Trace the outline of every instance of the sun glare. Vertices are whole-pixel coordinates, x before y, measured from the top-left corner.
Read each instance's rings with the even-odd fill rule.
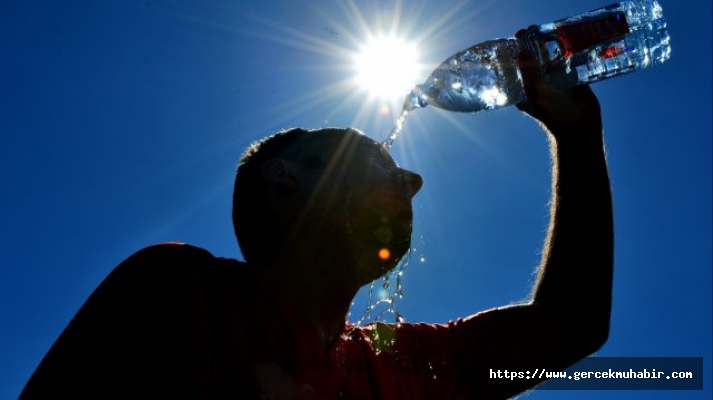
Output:
[[[418,75],[418,55],[415,46],[399,38],[388,36],[372,37],[361,49],[360,53],[355,56],[355,65],[357,73],[356,80],[358,85],[376,97],[387,99],[393,99],[405,95],[412,86],[417,83]]]

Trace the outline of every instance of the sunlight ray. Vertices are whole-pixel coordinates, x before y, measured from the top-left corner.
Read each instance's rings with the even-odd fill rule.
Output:
[[[437,19],[430,21],[427,27],[418,32],[418,35],[414,38],[418,42],[424,43],[428,41],[427,39],[431,39],[438,36],[442,36],[441,31],[446,26],[457,26],[462,29],[462,25],[454,23],[453,16],[459,15],[460,19],[469,18],[472,16],[466,17],[458,14],[466,3],[464,1],[458,5],[451,8]]]
[[[359,18],[353,18],[343,3],[339,2],[338,3],[342,14],[347,17],[347,21],[357,29],[351,30],[344,26],[344,20],[340,20],[334,16],[329,14],[321,7],[312,7],[314,12],[324,20],[331,26],[337,26],[336,32],[337,36],[349,42],[352,47],[348,51],[355,52],[359,45],[363,40],[363,38],[369,35],[368,28],[355,21]]]
[[[392,12],[392,16],[390,25],[391,29],[390,34],[394,36],[399,36],[399,31],[401,19],[402,12],[403,2],[402,0],[397,0],[394,5],[394,11]]]
[[[334,104],[347,104],[360,95],[351,90],[351,82],[342,80],[313,91],[307,92],[288,101],[277,104],[275,109],[266,111],[273,122],[286,121],[293,119],[298,116],[325,104],[330,104],[332,109],[336,110]]]
[[[353,118],[351,122],[351,126],[360,126],[364,125],[367,120],[369,119],[368,115],[373,115],[373,112],[376,108],[376,104],[373,102],[362,102],[361,106]]]
[[[310,51],[310,52],[335,58],[335,55],[340,55],[339,59],[347,59],[354,51],[337,44],[310,34],[280,24],[258,16],[253,16],[251,19],[275,30],[264,33],[256,33],[251,30],[243,30],[243,33],[273,42],[286,45],[292,48]]]
[[[374,35],[374,32],[370,29],[369,25],[361,12],[358,7],[355,1],[350,0],[346,2],[347,9],[345,10],[345,14],[351,17],[353,21],[357,24],[357,27],[364,37],[369,37]]]
[[[353,112],[352,125],[365,126],[372,122],[383,125],[384,98],[380,102],[376,99],[364,97],[358,90],[353,76],[355,72],[354,58],[360,46],[379,33],[383,34],[415,36],[414,43],[428,43],[444,36],[444,32],[449,32],[467,25],[478,11],[474,10],[464,14],[465,2],[458,2],[424,27],[407,21],[417,21],[424,11],[425,5],[407,8],[402,0],[396,1],[389,12],[371,17],[355,0],[334,3],[345,18],[326,12],[322,4],[310,3],[311,9],[328,24],[341,27],[331,38],[339,37],[339,41],[326,39],[291,26],[286,26],[263,16],[253,15],[232,15],[228,10],[218,19],[203,15],[197,15],[172,7],[164,6],[164,12],[178,15],[192,23],[198,23],[264,40],[325,57],[332,62],[323,62],[293,67],[313,71],[342,71],[346,73],[343,79],[280,102],[270,112],[269,125],[284,123],[318,107],[330,104],[330,115],[338,115],[358,103],[358,108]],[[444,123],[469,137],[478,145],[483,146],[482,141],[452,115],[444,115]],[[267,29],[255,30],[224,22],[225,18],[247,18]],[[388,107],[392,112],[400,109],[399,102],[390,101]],[[357,30],[341,28],[349,24]],[[418,65],[419,71],[424,69],[424,65]]]

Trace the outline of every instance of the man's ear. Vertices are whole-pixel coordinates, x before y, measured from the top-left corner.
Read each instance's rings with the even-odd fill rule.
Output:
[[[291,192],[295,192],[299,189],[299,185],[295,176],[291,173],[289,162],[279,158],[272,158],[264,162],[262,168],[262,173],[263,177],[272,183],[286,189]]]

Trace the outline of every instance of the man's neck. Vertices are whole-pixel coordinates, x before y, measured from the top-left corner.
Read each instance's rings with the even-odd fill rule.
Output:
[[[321,336],[323,347],[327,350],[342,332],[352,299],[357,293],[359,286],[345,287],[344,281],[335,281],[329,278],[329,274],[321,273],[325,270],[314,264],[319,261],[312,260],[310,261],[296,261],[289,264],[281,263],[274,263],[268,267],[268,279],[299,308],[312,323]],[[325,268],[346,268],[346,266],[335,264],[331,264]]]

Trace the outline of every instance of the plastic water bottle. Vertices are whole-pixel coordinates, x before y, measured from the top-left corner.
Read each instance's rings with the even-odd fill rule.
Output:
[[[515,104],[525,99],[522,77],[516,62],[517,55],[523,49],[529,49],[534,55],[545,80],[559,87],[565,87],[594,82],[645,68],[662,63],[670,57],[670,39],[660,4],[655,0],[628,0],[605,7],[550,23],[530,27],[517,38],[494,39],[478,44],[453,55],[436,68],[423,84],[418,85],[407,95],[404,105],[404,112],[429,105],[453,111],[470,112],[493,109]]]

